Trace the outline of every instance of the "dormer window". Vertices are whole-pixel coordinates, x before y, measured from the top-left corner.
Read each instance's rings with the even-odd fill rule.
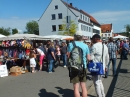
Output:
[[[56,4],[55,9],[58,9],[58,5],[57,6]]]
[[[82,21],[82,13],[80,18],[81,18]]]

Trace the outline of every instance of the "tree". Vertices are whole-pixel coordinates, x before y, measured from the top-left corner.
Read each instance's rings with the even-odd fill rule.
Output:
[[[15,29],[12,29],[12,34],[14,34],[18,33],[18,31],[15,27]]]
[[[62,35],[68,35],[73,36],[75,33],[77,29],[77,25],[73,22],[75,21],[70,21],[70,23],[68,23],[68,26],[64,20],[63,23],[60,28],[60,25],[59,27],[59,31],[62,31],[57,34]]]
[[[10,35],[10,28],[2,28],[4,27],[0,28],[0,34],[7,36]]]
[[[40,35],[39,34],[39,27],[37,21],[31,20],[33,21],[28,22],[26,25],[27,33],[32,34]]]
[[[130,24],[127,24],[126,26],[125,24],[126,32],[127,37],[129,37],[130,29]]]

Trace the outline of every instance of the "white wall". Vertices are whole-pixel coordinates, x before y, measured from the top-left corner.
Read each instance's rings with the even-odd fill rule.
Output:
[[[83,24],[84,23],[79,23],[78,26],[79,30],[82,31],[84,36],[87,36],[92,37],[93,33],[92,32],[92,27],[91,26]],[[83,31],[81,28],[81,25],[88,26],[88,30],[89,28],[90,27],[91,28],[91,32],[87,31]]]
[[[67,7],[60,1],[62,0],[52,0],[52,1],[49,6],[44,13],[40,19],[38,23],[39,25],[39,34],[43,36],[48,35],[57,35],[59,32],[59,26],[57,26],[64,23],[62,22],[67,20],[64,19],[67,15]],[[71,20],[73,20],[77,25],[78,23],[78,19],[69,9],[68,12],[70,17],[71,15]],[[56,25],[56,32],[53,32],[52,29],[52,25]],[[62,15],[63,19],[59,19],[58,18],[58,13],[62,13]],[[56,20],[52,20],[52,14],[56,14]],[[58,5],[58,9],[54,9],[55,5]]]

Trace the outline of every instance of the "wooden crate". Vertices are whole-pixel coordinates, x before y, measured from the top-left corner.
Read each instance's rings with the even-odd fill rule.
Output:
[[[14,76],[18,76],[21,75],[21,72],[11,72],[10,75]]]

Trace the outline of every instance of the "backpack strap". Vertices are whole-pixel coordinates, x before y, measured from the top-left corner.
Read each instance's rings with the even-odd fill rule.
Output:
[[[72,42],[72,43],[75,48],[76,46],[75,41]]]

